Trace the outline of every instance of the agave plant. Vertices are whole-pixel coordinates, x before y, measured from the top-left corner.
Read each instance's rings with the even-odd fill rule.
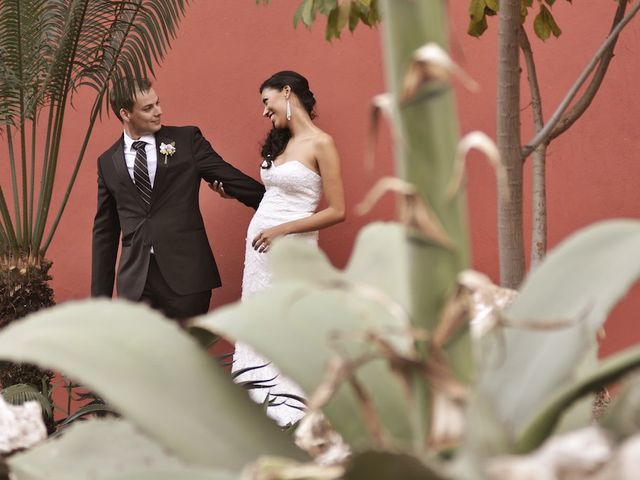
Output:
[[[385,184],[404,194],[405,223],[371,224],[360,233],[347,268],[337,271],[317,249],[283,238],[270,252],[275,282],[267,292],[193,320],[193,325],[252,345],[307,391],[310,410],[321,410],[351,448],[352,455],[347,465],[315,466],[264,413],[190,335],[145,306],[99,300],[70,303],[33,314],[0,332],[0,359],[32,362],[61,371],[99,394],[121,415],[121,419],[91,420],[72,427],[63,437],[11,457],[9,466],[17,480],[86,478],[98,471],[102,478],[258,479],[263,478],[377,480],[487,479],[485,467],[495,455],[531,451],[554,432],[592,422],[573,406],[588,394],[640,366],[640,350],[635,348],[599,363],[593,355],[596,333],[617,301],[640,276],[640,221],[609,221],[584,229],[558,247],[528,279],[508,309],[493,311],[489,333],[472,344],[468,327],[469,309],[460,275],[468,260],[460,170],[455,162],[458,139],[449,73],[455,71],[444,52],[445,4],[428,0],[385,1],[385,43],[390,91],[383,101],[396,128],[399,181]],[[636,422],[624,421],[638,411],[638,402],[629,401],[603,425],[624,438],[640,429]]]
[[[326,468],[299,463],[309,459],[266,416],[193,337],[145,306],[98,300],[69,303],[30,315],[0,332],[0,359],[28,361],[64,372],[100,394],[123,417],[109,420],[90,420],[70,427],[65,435],[9,459],[12,470],[17,479],[86,478],[89,471],[102,470],[105,478],[242,478],[262,478],[249,473],[270,472],[273,478],[394,479],[399,468],[415,479],[482,479],[485,465],[497,454],[530,452],[553,433],[591,424],[590,412],[575,411],[574,404],[591,392],[640,367],[640,349],[635,347],[599,363],[592,357],[595,335],[611,309],[640,274],[640,260],[631,260],[640,245],[640,221],[608,221],[582,230],[553,251],[526,284],[484,341],[492,347],[476,359],[477,380],[465,384],[468,393],[460,399],[465,413],[463,438],[452,436],[449,444],[434,444],[435,429],[455,431],[457,419],[441,408],[419,413],[420,404],[415,400],[423,387],[446,397],[455,392],[441,375],[434,375],[435,351],[421,358],[415,345],[429,337],[405,315],[410,290],[408,252],[411,241],[403,225],[374,223],[362,232],[346,270],[335,270],[321,253],[295,241],[283,241],[273,249],[274,287],[246,304],[231,306],[196,320],[197,324],[248,342],[271,357],[285,373],[310,392],[310,408],[320,408],[354,451],[348,465]],[[625,395],[622,408],[613,407],[603,426],[623,439],[640,429],[635,419],[640,405]],[[429,419],[430,430],[414,423],[419,414]],[[296,342],[281,342],[281,338],[296,338]]]
[[[95,124],[108,100],[110,83],[115,79],[143,77],[153,74],[153,66],[162,60],[176,34],[179,22],[184,13],[187,0],[7,0],[0,3],[0,133],[7,147],[10,176],[9,195],[0,185],[0,327],[30,312],[53,304],[53,292],[48,286],[50,263],[45,258],[68,200]],[[51,204],[56,182],[61,142],[65,125],[65,114],[74,94],[78,90],[93,92],[93,103],[86,122],[86,129],[77,150],[72,172],[59,205]],[[39,385],[39,373],[24,376],[16,381]]]

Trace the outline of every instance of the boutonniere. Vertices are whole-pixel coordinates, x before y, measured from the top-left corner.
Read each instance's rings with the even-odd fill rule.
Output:
[[[169,156],[171,156],[176,152],[175,141],[171,141],[170,143],[161,143],[160,146],[160,153],[164,155],[164,164],[167,165],[167,161]]]

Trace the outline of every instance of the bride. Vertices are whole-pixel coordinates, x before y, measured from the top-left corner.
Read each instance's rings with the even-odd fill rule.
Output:
[[[280,71],[264,81],[260,87],[261,100],[264,106],[263,116],[271,121],[273,128],[269,131],[261,150],[263,159],[260,174],[267,191],[248,227],[242,288],[242,301],[270,286],[271,276],[267,266],[266,255],[275,239],[285,235],[298,237],[317,246],[318,231],[345,220],[345,203],[339,156],[332,137],[313,124],[315,99],[307,80],[301,75],[292,71]],[[304,406],[295,399],[305,397],[299,386],[284,376],[267,360],[242,343],[236,343],[233,367],[237,382],[267,381],[269,388],[250,389],[250,395],[258,403],[268,403],[267,413],[283,427],[302,418]],[[225,196],[222,183],[214,182],[212,189]],[[322,210],[316,210],[323,193],[326,205]]]

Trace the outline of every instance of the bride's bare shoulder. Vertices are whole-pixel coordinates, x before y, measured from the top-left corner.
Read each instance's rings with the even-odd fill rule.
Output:
[[[335,143],[331,135],[319,129],[313,136],[313,142],[314,148],[318,149],[335,148]]]

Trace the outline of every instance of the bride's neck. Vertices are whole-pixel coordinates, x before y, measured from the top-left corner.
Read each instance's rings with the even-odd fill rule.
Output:
[[[300,116],[292,118],[289,124],[289,129],[291,133],[292,137],[301,136],[314,132],[317,128],[312,121],[308,116]]]

